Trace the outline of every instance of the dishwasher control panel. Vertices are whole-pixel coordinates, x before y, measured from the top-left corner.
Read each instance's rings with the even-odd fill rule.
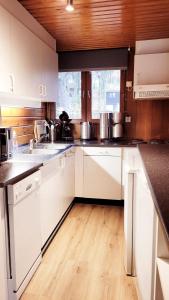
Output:
[[[40,170],[28,176],[22,180],[12,185],[9,185],[8,188],[8,204],[15,204],[20,201],[28,195],[40,187],[41,181],[41,174]]]

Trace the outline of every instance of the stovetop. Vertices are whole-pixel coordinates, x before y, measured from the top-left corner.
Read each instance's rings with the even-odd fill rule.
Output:
[[[166,140],[160,139],[151,139],[146,141],[142,139],[130,139],[120,138],[118,139],[104,140],[101,142],[105,144],[120,145],[130,145],[147,144],[169,144],[169,140],[167,138]]]

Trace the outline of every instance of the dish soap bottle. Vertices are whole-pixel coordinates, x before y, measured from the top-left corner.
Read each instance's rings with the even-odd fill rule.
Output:
[[[13,130],[13,152],[14,154],[18,152],[18,148],[17,135],[15,130]]]

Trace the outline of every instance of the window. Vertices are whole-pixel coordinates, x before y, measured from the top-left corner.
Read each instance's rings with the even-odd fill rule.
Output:
[[[59,88],[58,96],[58,100],[56,104],[56,118],[60,118],[59,117],[63,110],[66,111],[71,119],[81,119],[81,72],[60,72],[58,78],[58,90]]]
[[[100,112],[109,112],[120,111],[120,70],[110,70],[106,71],[92,71],[91,74],[92,85],[91,90],[91,98],[92,104],[91,102],[92,112],[92,119],[98,119],[100,116]]]
[[[56,118],[58,118],[64,109],[68,113],[70,118],[77,120],[89,121],[92,119],[100,119],[100,112],[111,112],[120,111],[120,99],[121,77],[121,70],[100,70],[102,71],[80,72],[59,72],[59,91],[58,100],[56,104]]]

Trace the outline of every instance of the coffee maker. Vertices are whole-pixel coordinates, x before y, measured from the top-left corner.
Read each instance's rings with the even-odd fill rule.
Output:
[[[71,124],[70,126],[71,119],[69,119],[69,115],[64,111],[62,111],[62,113],[59,117],[61,125],[60,127],[61,133],[61,139],[67,141],[71,141],[73,140],[72,131]]]
[[[0,127],[0,162],[2,162],[7,160],[12,157],[13,149],[12,132],[12,128],[6,127]]]

